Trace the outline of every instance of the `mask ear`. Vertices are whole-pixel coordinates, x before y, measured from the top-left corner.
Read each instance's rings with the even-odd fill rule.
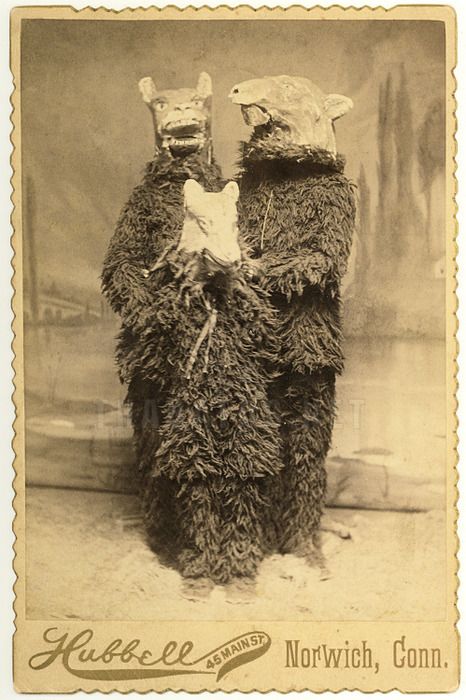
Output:
[[[353,103],[351,99],[342,95],[336,94],[330,94],[326,96],[324,103],[324,109],[326,116],[332,120],[336,120],[348,112],[353,107]]]
[[[204,193],[203,187],[196,181],[192,179],[188,179],[184,184],[183,188],[185,205],[189,205],[189,203],[194,201],[198,198],[200,194]]]
[[[196,89],[197,94],[202,98],[206,98],[212,95],[212,83],[211,78],[209,74],[205,72],[201,72],[198,81]]]
[[[143,101],[147,104],[149,104],[155,99],[156,95],[156,87],[151,77],[145,77],[140,80],[138,84],[139,89],[141,93]]]
[[[222,193],[226,195],[230,198],[236,203],[239,197],[239,189],[238,184],[234,181],[229,181],[225,186],[222,192]]]

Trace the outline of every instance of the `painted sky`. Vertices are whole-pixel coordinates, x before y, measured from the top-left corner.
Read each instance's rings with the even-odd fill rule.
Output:
[[[39,277],[54,280],[77,287],[98,290],[100,268],[117,216],[153,151],[150,113],[138,94],[138,79],[150,74],[159,87],[195,86],[200,70],[209,71],[214,85],[214,150],[226,177],[234,176],[239,141],[247,137],[249,130],[244,126],[239,109],[226,98],[233,83],[251,78],[284,73],[308,77],[328,92],[340,92],[354,99],[354,109],[336,124],[338,149],[347,156],[347,174],[356,179],[363,163],[375,201],[377,189],[377,118],[379,85],[390,71],[396,77],[403,62],[407,73],[415,130],[419,129],[434,99],[444,96],[444,40],[442,23],[415,21],[292,21],[82,21],[23,20],[21,73],[23,140],[23,173],[33,179],[37,195],[37,232]]]

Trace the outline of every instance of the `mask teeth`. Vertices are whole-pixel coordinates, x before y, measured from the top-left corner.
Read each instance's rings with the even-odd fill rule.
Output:
[[[180,119],[170,123],[170,128],[176,128],[186,126],[193,126],[198,124],[198,122],[192,119]]]
[[[170,143],[172,145],[178,145],[189,144],[198,143],[201,141],[200,140],[193,137],[188,137],[184,138],[173,138]]]
[[[190,136],[182,137],[184,136],[176,137],[173,136],[166,139],[167,144],[171,146],[176,145],[200,144],[205,142],[205,138],[202,136]]]

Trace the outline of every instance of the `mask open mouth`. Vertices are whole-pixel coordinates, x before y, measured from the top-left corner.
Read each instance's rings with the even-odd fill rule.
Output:
[[[203,147],[205,143],[205,130],[200,122],[193,120],[185,120],[181,119],[177,121],[167,124],[163,133],[163,141],[165,146],[169,148],[172,153],[180,154],[184,155],[195,152]]]
[[[241,108],[244,120],[246,124],[253,127],[256,135],[260,137],[273,136],[286,140],[290,138],[290,126],[276,116],[272,116],[266,109],[258,105],[242,105]]]
[[[242,105],[241,108],[243,117],[246,124],[250,126],[254,127],[266,124],[270,120],[270,116],[266,110],[267,109],[255,104],[250,105]]]

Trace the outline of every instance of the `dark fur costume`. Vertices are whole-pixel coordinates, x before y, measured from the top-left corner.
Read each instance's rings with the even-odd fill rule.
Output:
[[[318,533],[326,487],[325,459],[330,445],[335,411],[335,375],[343,370],[339,285],[347,267],[355,216],[353,187],[343,174],[344,160],[325,151],[314,150],[306,146],[286,145],[270,136],[261,138],[254,137],[243,147],[241,166],[240,226],[254,257],[259,258],[274,305],[278,311],[279,370],[282,374],[270,387],[270,398],[281,426],[284,468],[279,477],[269,480],[271,507],[270,512],[276,515],[272,534],[280,551],[306,551]]]
[[[102,272],[102,288],[113,309],[122,319],[122,327],[117,347],[117,360],[121,380],[129,385],[127,400],[131,407],[140,467],[144,465],[152,452],[151,437],[156,440],[158,419],[157,408],[162,399],[158,386],[160,378],[153,376],[143,380],[139,353],[142,333],[151,325],[154,279],[145,279],[142,271],[150,266],[160,256],[167,246],[178,240],[184,218],[183,205],[183,186],[186,179],[192,178],[197,180],[208,189],[215,191],[221,188],[222,182],[220,170],[216,164],[209,165],[201,155],[192,155],[185,158],[174,158],[166,152],[148,164],[143,181],[136,187],[121,214],[114,234],[109,245]]]
[[[143,491],[159,440],[160,411],[164,401],[161,379],[156,373],[143,372],[142,359],[144,355],[143,333],[152,325],[154,278],[145,279],[142,270],[151,266],[167,247],[178,240],[184,219],[183,198],[183,185],[187,179],[194,178],[211,191],[221,190],[222,182],[220,170],[215,163],[208,164],[202,155],[196,154],[185,157],[172,157],[168,151],[163,153],[147,164],[143,181],[133,191],[121,214],[105,258],[102,275],[102,289],[114,311],[121,316],[122,326],[117,345],[116,357],[121,381],[128,385],[127,402],[130,407],[139,472],[135,478]],[[170,523],[171,513],[168,509],[170,486],[161,480],[158,498],[160,506],[158,517],[169,538],[171,534]]]
[[[148,165],[143,183],[135,189],[122,214],[107,254],[103,274],[103,288],[115,311],[123,316],[117,356],[121,379],[127,382],[142,481],[143,507],[152,546],[175,552],[183,575],[195,577],[206,576],[217,582],[225,582],[234,576],[252,576],[267,549],[263,528],[267,503],[264,477],[277,474],[281,467],[279,431],[267,395],[269,376],[266,368],[273,363],[274,315],[261,288],[246,282],[240,269],[236,274],[214,276],[201,295],[194,281],[174,277],[183,261],[175,251],[167,256],[167,265],[145,279],[142,270],[151,266],[168,247],[179,239],[184,215],[182,187],[185,179],[194,178],[210,191],[221,189],[220,171],[194,155],[185,159],[161,158]],[[187,364],[207,318],[206,297],[218,315],[208,351],[202,345],[190,372]]]
[[[264,477],[277,473],[281,467],[279,433],[267,396],[268,376],[266,367],[274,361],[273,334],[274,315],[260,288],[247,284],[239,277],[239,284],[231,283],[227,275],[224,281],[215,279],[204,288],[204,294],[218,314],[207,358],[201,345],[191,373],[187,372],[188,360],[208,316],[203,297],[194,291],[187,306],[180,294],[180,280],[171,281],[154,292],[152,323],[143,336],[144,353],[139,359],[145,376],[162,376],[161,388],[166,398],[162,411],[159,446],[152,464],[151,477],[152,488],[146,489],[145,508],[152,537],[163,537],[154,507],[160,477],[172,490],[172,528],[176,533],[180,567],[185,576],[206,576],[217,582],[225,582],[234,576],[253,576],[267,548],[262,526],[267,508]]]

